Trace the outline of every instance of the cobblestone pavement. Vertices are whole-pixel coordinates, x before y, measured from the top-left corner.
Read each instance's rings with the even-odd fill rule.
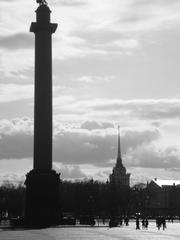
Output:
[[[128,227],[123,226],[123,227],[112,228],[110,229],[107,227],[57,227],[38,230],[22,230],[0,229],[0,240],[117,240],[115,239],[124,240],[176,240],[180,239],[180,223],[167,223],[167,227],[164,231],[162,230],[157,230],[154,222],[150,222],[148,230],[135,230],[135,223],[131,223]]]

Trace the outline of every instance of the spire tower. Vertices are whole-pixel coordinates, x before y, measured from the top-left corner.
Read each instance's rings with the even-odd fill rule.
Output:
[[[116,165],[118,166],[122,166],[121,150],[120,141],[120,127],[118,124],[118,147],[117,160]]]
[[[112,174],[110,174],[110,183],[116,184],[117,186],[121,188],[122,187],[129,187],[130,174],[128,173],[126,173],[126,169],[123,165],[122,161],[121,152],[120,135],[120,126],[118,126],[118,142],[117,157],[116,164],[113,170]]]

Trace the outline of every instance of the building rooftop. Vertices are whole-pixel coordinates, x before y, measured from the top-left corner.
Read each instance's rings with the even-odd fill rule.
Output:
[[[152,180],[157,184],[157,185],[161,187],[164,186],[171,186],[176,185],[174,186],[179,185],[180,185],[180,180],[168,180],[156,179],[156,178]]]

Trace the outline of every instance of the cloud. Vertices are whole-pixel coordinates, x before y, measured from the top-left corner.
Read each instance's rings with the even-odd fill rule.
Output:
[[[111,38],[111,41],[114,33],[118,33],[119,36],[124,36],[124,34],[129,33],[140,32],[149,30],[153,30],[159,28],[164,28],[163,23],[167,22],[168,23],[174,22],[175,23],[180,20],[179,11],[180,5],[178,1],[171,1],[171,2],[167,0],[163,1],[151,1],[141,0],[143,1],[134,0],[120,1],[114,0],[112,3],[107,0],[100,1],[91,0],[87,0],[88,6],[84,9],[79,9],[81,15],[77,17],[77,15],[73,15],[74,20],[78,22],[82,26],[88,26],[88,29],[84,27],[79,28],[79,34],[81,31],[81,36],[88,37],[87,39],[93,39],[97,41]],[[89,14],[85,15],[82,11],[85,11]],[[78,30],[76,27],[74,30]],[[103,32],[103,37],[101,36]]]
[[[0,158],[3,159],[20,159],[25,158],[32,157],[33,145],[32,147],[33,141],[33,137],[24,133],[16,133],[16,135],[7,135],[1,136],[0,143],[0,145],[2,149],[0,154]]]
[[[154,124],[156,121],[160,125],[165,120],[169,120],[174,121],[180,118],[180,98],[170,99],[136,99],[132,100],[110,99],[99,99],[87,100],[75,99],[70,101],[66,101],[62,104],[56,104],[59,102],[57,97],[55,100],[55,107],[57,111],[62,113],[66,116],[68,120],[72,119],[81,121],[83,120],[110,121],[122,123],[129,123],[134,121],[138,122],[150,123]],[[69,119],[68,118],[69,114]]]
[[[29,99],[33,98],[33,85],[26,85],[12,84],[8,83],[10,84],[0,84],[0,103],[10,102],[13,101],[17,101],[25,99]]]
[[[87,123],[83,124],[91,130],[79,129],[75,129],[71,131],[66,130],[62,130],[56,134],[54,141],[54,161],[61,162],[69,164],[76,164],[74,163],[83,164],[91,164],[97,166],[112,166],[112,159],[116,160],[117,146],[117,131],[115,130],[109,125],[110,128],[98,129],[98,123]],[[157,130],[147,131],[132,131],[127,131],[121,136],[122,148],[122,154],[126,154],[129,149],[136,149],[139,145],[148,144],[159,139],[160,135]],[[81,128],[85,128],[82,124]],[[105,126],[108,127],[108,124]]]
[[[32,48],[34,44],[33,37],[31,34],[27,33],[17,33],[12,35],[6,36],[1,36],[0,39],[0,47],[1,49],[5,49],[10,51],[19,49],[28,48]]]
[[[53,1],[48,5],[56,6],[52,13],[56,22],[62,22],[62,31],[57,31],[54,37],[53,46],[55,50],[53,56],[57,59],[63,60],[73,58],[83,58],[91,56],[97,57],[114,56],[125,54],[129,55],[133,51],[141,49],[143,38],[139,33],[159,28],[167,27],[169,22],[177,23],[180,19],[179,14],[179,3],[174,1],[170,3],[161,1],[146,3],[146,1],[127,0],[126,2],[114,0],[112,3],[107,0],[102,1],[86,0],[88,1],[63,0],[59,1]],[[19,11],[15,10],[15,3],[6,5],[4,0],[2,6],[2,37],[0,37],[0,49],[6,52],[9,51],[17,52],[16,58],[9,53],[7,57],[3,55],[3,71],[11,72],[13,70],[22,68],[22,63],[25,58],[24,65],[24,69],[33,65],[32,57],[32,53],[28,52],[34,45],[33,34],[27,33],[27,27],[32,20],[32,14],[29,10],[34,5],[31,3],[25,3],[20,0],[21,12],[19,16]],[[8,20],[12,17],[12,21]]]
[[[160,29],[164,28],[164,24],[166,23],[170,23],[179,21],[180,19],[178,12],[180,8],[180,5],[178,1],[171,1],[171,2],[167,0],[163,1],[159,0],[155,1],[154,0],[150,1],[142,0],[135,0],[130,2],[130,0],[127,4],[127,8],[124,12],[119,19],[119,26],[122,26],[123,30],[126,31],[143,31]],[[126,26],[127,30],[125,28]]]
[[[132,50],[139,48],[140,44],[139,44],[138,40],[134,39],[120,39],[115,41],[104,43],[106,44],[100,43],[92,45],[91,46],[92,49],[102,49],[106,54],[117,55],[122,55],[123,51]]]
[[[1,120],[0,123],[0,159],[19,159],[32,157],[33,147],[33,140],[32,131],[33,127],[32,122],[29,118],[18,118],[16,119],[12,119],[11,121],[5,120]]]
[[[83,82],[89,84],[94,82],[94,79],[92,77],[88,76],[83,76],[79,78],[78,81]]]
[[[81,0],[83,1],[77,0],[55,0],[57,1],[53,1],[52,3],[64,6],[74,7],[78,6],[76,7],[82,6],[86,4],[85,1]]]
[[[4,73],[2,74],[6,77],[5,78],[4,80],[9,81],[9,78],[12,78],[11,83],[15,81],[13,81],[13,76],[16,81],[17,81],[17,74],[20,74],[19,80],[20,78],[21,80],[22,72],[26,72],[30,69],[33,69],[33,52],[32,50],[23,48],[25,49],[20,49],[15,52],[13,51],[8,51],[4,50],[0,51],[1,55],[0,67],[0,71]],[[32,74],[31,77],[27,75],[25,76],[30,78],[28,79],[32,79]],[[30,82],[30,81],[31,80],[27,81]]]
[[[23,133],[28,135],[32,135],[33,126],[33,122],[30,118],[26,117],[22,117],[24,118],[15,118],[11,120],[3,119],[0,120],[0,135],[7,135],[12,136],[17,134],[18,133]]]
[[[129,49],[130,50],[136,49],[140,47],[139,41],[136,39],[131,38],[125,35],[120,32],[116,32],[109,29],[104,30],[102,29],[101,31],[97,30],[90,31],[86,31],[80,30],[72,33],[70,36],[78,36],[79,38],[84,40],[84,44],[90,48],[91,49],[101,49],[108,54],[113,53],[113,51],[121,51]]]
[[[70,180],[86,178],[87,176],[81,169],[79,165],[65,165],[61,164],[59,165],[56,163],[53,164],[53,169],[57,172],[61,174],[61,178],[64,179],[70,179]]]
[[[88,6],[86,10],[78,9],[75,10],[80,13],[79,15],[73,14],[74,25],[72,23],[72,28],[69,27],[67,36],[72,37],[79,37],[83,40],[80,45],[76,46],[72,43],[71,48],[73,45],[77,51],[88,49],[94,51],[94,55],[98,56],[98,52],[93,50],[99,50],[99,54],[108,54],[111,56],[114,54],[126,54],[128,50],[132,51],[136,49],[141,49],[145,41],[152,43],[149,37],[152,33],[161,30],[167,31],[172,30],[172,26],[177,26],[180,20],[179,12],[180,6],[179,2],[175,1],[147,1],[135,1],[137,0],[129,1],[118,1],[114,0],[113,4],[105,0],[105,1],[88,1]],[[84,56],[88,56],[89,51],[84,51]],[[85,15],[83,11],[85,11],[89,14]],[[75,55],[79,53],[74,51]]]
[[[122,139],[122,145],[126,154],[129,148],[130,150],[135,149],[136,152],[136,148],[140,146],[140,147],[148,145],[152,142],[153,142],[159,139],[161,136],[160,132],[156,129],[153,129],[149,130],[145,130],[141,131],[135,130],[126,130]]]
[[[89,56],[103,56],[107,54],[108,52],[103,48],[93,47],[85,42],[83,38],[79,38],[78,36],[73,36],[68,34],[66,35],[62,36],[54,43],[54,47],[56,50],[54,54],[54,57],[57,59],[63,60],[67,60],[70,58],[83,58]]]
[[[0,0],[0,2],[15,2],[16,1],[17,2],[19,0]]]
[[[153,144],[145,145],[145,144],[141,146],[139,146],[135,149],[131,150],[130,148],[128,152],[127,151],[127,156],[126,160],[127,164],[130,168],[134,168],[140,167],[146,169],[154,169],[154,174],[157,169],[161,170],[165,170],[169,171],[176,172],[175,169],[179,169],[180,167],[180,153],[179,149],[174,146],[170,146],[166,148],[160,147],[158,147]],[[159,178],[159,176],[153,175],[155,176]]]
[[[50,5],[54,5],[57,7],[52,11],[57,22],[60,21],[58,16],[61,16],[63,26],[62,31],[57,32],[55,36],[56,41],[53,45],[55,48],[55,55],[57,59],[65,59],[75,57],[83,57],[91,55],[95,55],[120,54],[128,49],[132,51],[139,48],[142,39],[133,32],[149,31],[158,27],[164,28],[166,22],[176,22],[180,20],[179,13],[180,4],[175,1],[167,2],[169,1],[149,1],[147,5],[146,1],[128,0],[126,2],[114,0],[112,3],[107,0],[99,0],[98,3],[94,0],[63,0],[59,1],[51,1]],[[13,1],[12,7],[3,4],[3,9],[2,13],[3,19],[3,33],[0,39],[0,46],[4,49],[17,50],[29,48],[33,47],[33,35],[29,33],[24,34],[25,30],[27,33],[26,25],[29,20],[30,23],[32,16],[30,13],[29,8],[33,6],[31,3],[26,4],[20,0],[20,4],[22,11],[19,17],[19,11],[14,10],[15,2]],[[14,21],[8,21],[11,16]],[[26,22],[22,20],[26,18]],[[15,28],[17,32],[13,32]]]
[[[81,124],[83,125],[79,126],[83,129],[92,130],[97,129],[101,129],[112,128],[115,126],[111,123],[103,122],[91,121],[87,121]]]
[[[56,128],[53,142],[54,152],[53,157],[55,162],[60,162],[66,164],[70,164],[74,165],[81,164],[90,164],[98,166],[108,166],[113,164],[109,161],[116,158],[117,146],[117,130],[114,129],[110,123],[103,123],[87,122],[82,124],[80,128],[76,127],[74,128],[64,127]],[[33,154],[32,146],[33,140],[33,123],[31,119],[27,118],[17,118],[10,121],[6,120],[0,120],[0,159],[13,159],[31,158]],[[148,144],[158,139],[159,137],[157,130],[147,131],[140,132],[140,131],[131,131],[127,130],[121,137],[122,143],[122,154],[126,153],[130,149],[134,149],[143,144]],[[88,128],[92,130],[87,130]]]
[[[124,49],[122,48],[127,49],[131,49],[139,47],[139,44],[137,40],[135,39],[120,39],[120,40],[109,42],[110,43],[103,45],[108,48],[113,48],[117,50],[118,48],[122,49],[120,48]]]
[[[88,42],[94,45],[98,45],[102,44],[105,45],[111,43],[115,41],[115,42],[119,40],[125,42],[127,40],[124,35],[120,32],[116,32],[111,29],[102,29],[101,31],[93,29],[95,30],[91,31],[84,31],[81,29],[78,31],[77,29],[76,32],[72,32],[71,35],[76,36],[82,39],[84,39],[85,42]]]
[[[117,130],[108,122],[85,122],[78,126],[64,126],[56,121],[53,142],[53,160],[55,170],[62,173],[62,179],[66,178],[70,179],[90,177],[92,176],[98,179],[106,179],[114,166],[117,156]],[[123,163],[126,167],[128,172],[133,172],[137,168],[148,169],[155,169],[154,171],[162,169],[176,172],[173,170],[180,167],[180,149],[172,145],[164,146],[161,142],[163,136],[160,131],[154,128],[141,130],[139,129],[121,128],[121,150]],[[17,118],[10,121],[5,119],[0,121],[0,166],[3,167],[6,159],[6,165],[10,161],[13,167],[13,159],[17,166],[18,162],[22,164],[25,170],[25,163],[24,159],[31,159],[32,163],[33,153],[33,121],[28,118]],[[30,160],[28,160],[28,170],[29,168]],[[24,165],[20,162],[24,160]]]

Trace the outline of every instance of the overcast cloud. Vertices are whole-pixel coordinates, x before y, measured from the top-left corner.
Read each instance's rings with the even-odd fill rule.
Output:
[[[30,34],[26,33],[16,33],[16,34],[8,36],[0,37],[0,48],[3,48],[10,51],[15,50],[17,50],[23,48],[32,48],[33,46],[33,38]]]
[[[54,161],[64,164],[70,164],[74,165],[81,164],[90,164],[96,166],[112,166],[117,156],[117,130],[113,128],[109,123],[100,123],[93,121],[95,122],[85,122],[78,128],[59,128],[59,131],[56,131],[54,138]],[[125,163],[128,167],[137,166],[155,168],[164,166],[164,168],[168,168],[178,166],[180,162],[178,160],[179,155],[178,150],[174,147],[168,147],[160,150],[158,147],[155,147],[156,143],[161,137],[160,131],[152,128],[151,130],[143,130],[123,129],[121,137],[121,148]],[[0,159],[18,159],[32,158],[33,151],[32,150],[33,141],[32,137],[33,133],[33,121],[27,118],[22,119],[15,119],[11,121],[2,120],[0,124],[0,146],[1,150],[0,155]],[[103,125],[106,128],[102,128]]]

